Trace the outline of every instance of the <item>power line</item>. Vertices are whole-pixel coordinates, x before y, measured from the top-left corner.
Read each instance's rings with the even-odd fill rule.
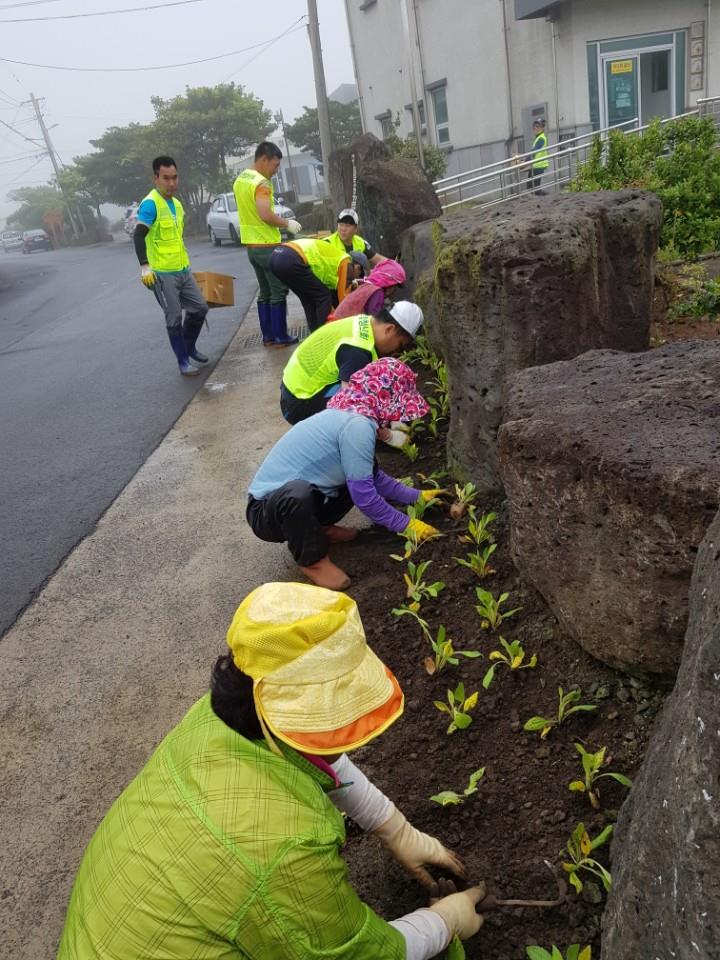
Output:
[[[0,62],[12,63],[12,64],[46,69],[75,72],[90,72],[94,73],[113,72],[127,73],[132,72],[142,72],[164,70],[189,66],[221,60],[263,47],[278,40],[291,29],[304,20],[304,16],[293,23],[291,27],[274,37],[256,44],[227,53],[185,62],[152,66],[134,67],[81,67],[41,64],[0,57]]]
[[[304,24],[297,25],[298,20],[281,34],[265,43],[262,48],[239,67],[235,69],[222,80],[221,83],[226,83],[240,72],[245,69],[260,56],[267,52],[274,44],[287,35],[305,28]],[[305,20],[304,16],[299,20]]]
[[[27,137],[22,132],[18,130],[13,126],[0,119],[0,124],[15,133],[23,139],[37,146],[38,141]]]
[[[12,180],[7,183],[3,185],[3,190],[4,189],[12,185],[22,179],[36,167],[47,157],[44,153],[39,159],[38,159],[29,167],[19,175]],[[38,182],[48,182],[46,181],[35,181]]]
[[[41,155],[36,153],[32,154],[26,154],[11,158],[4,159],[0,159],[0,165],[12,164],[20,161],[33,158],[37,158],[40,156],[45,156],[44,150]]]
[[[0,23],[27,23],[77,19],[81,18],[96,17],[149,11],[171,7],[181,6],[205,2],[207,0],[172,0],[170,2],[130,8],[125,8],[107,11],[103,11],[28,18],[0,19]]]

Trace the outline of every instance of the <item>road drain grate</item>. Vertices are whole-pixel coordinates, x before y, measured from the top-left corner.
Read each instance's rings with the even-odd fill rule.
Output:
[[[241,343],[242,349],[249,349],[262,346],[262,339],[260,331],[259,331],[244,338]],[[289,334],[303,340],[308,334],[308,328],[305,324],[289,328]]]

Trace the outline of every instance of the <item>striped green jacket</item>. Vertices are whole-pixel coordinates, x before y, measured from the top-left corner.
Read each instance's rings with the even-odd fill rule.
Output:
[[[74,885],[57,960],[277,960],[404,960],[406,944],[402,935],[362,903],[349,883],[340,850],[345,838],[343,819],[324,792],[333,787],[332,780],[292,750],[284,759],[273,754],[263,743],[247,740],[226,726],[212,711],[209,693],[195,704],[175,729],[163,740],[144,769],[114,803],[87,847]]]

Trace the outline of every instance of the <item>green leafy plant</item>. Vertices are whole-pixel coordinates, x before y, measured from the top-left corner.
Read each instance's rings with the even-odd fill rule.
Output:
[[[432,561],[427,560],[417,564],[410,560],[407,564],[407,571],[402,575],[406,586],[406,597],[418,605],[418,610],[422,601],[430,598],[435,599],[445,587],[445,583],[441,581],[427,583],[423,578]]]
[[[575,747],[581,757],[584,779],[574,781],[569,784],[569,789],[574,792],[586,793],[594,809],[600,809],[599,789],[596,785],[599,780],[605,778],[610,778],[629,788],[633,782],[626,776],[612,771],[601,773],[602,768],[606,763],[606,747],[602,747],[599,751],[593,753],[586,751],[582,744],[576,742]]]
[[[428,674],[432,675],[441,671],[448,665],[457,665],[461,656],[469,659],[478,658],[483,655],[478,651],[472,650],[455,650],[452,639],[447,636],[445,627],[441,625],[438,629],[436,638],[432,637],[429,631],[425,631],[432,648],[434,656],[424,658],[423,664]]]
[[[448,416],[450,407],[449,402],[449,387],[447,367],[444,361],[440,361],[435,368],[436,376],[430,382],[434,389],[432,399],[436,404],[438,411],[438,416],[444,418]]]
[[[417,476],[423,485],[438,489],[442,486],[442,482],[448,477],[448,470],[437,470],[428,475],[418,472]]]
[[[422,519],[425,513],[428,508],[436,505],[441,502],[436,496],[427,501],[422,497],[414,503],[408,506],[406,511],[408,516],[415,519]]]
[[[528,960],[591,960],[591,947],[589,945],[582,947],[578,944],[570,945],[564,955],[557,947],[553,945],[550,952],[538,946],[530,946],[526,947],[526,953]]]
[[[420,628],[427,640],[432,644],[433,640],[431,631],[428,623],[418,612],[420,608],[419,604],[412,603],[409,605],[403,605],[392,609],[392,614],[398,617],[407,616],[412,617]]]
[[[464,803],[465,798],[476,793],[478,789],[478,784],[485,772],[485,767],[478,769],[470,775],[467,787],[464,789],[462,795],[451,790],[443,791],[428,798],[432,801],[442,806],[457,805]]]
[[[444,410],[443,402],[435,397],[428,397],[429,413],[429,419],[427,422],[427,428],[428,432],[433,439],[437,438],[439,431],[440,424],[445,421],[447,414]]]
[[[458,730],[466,729],[472,722],[471,712],[476,706],[478,699],[477,691],[466,698],[464,685],[461,681],[455,689],[447,691],[447,703],[439,700],[433,701],[434,706],[440,711],[446,713],[452,718],[447,730],[447,734],[451,734]]]
[[[455,499],[450,508],[450,515],[455,520],[461,519],[467,511],[471,503],[475,500],[478,495],[477,488],[471,482],[464,485],[456,484],[454,489],[455,495]]]
[[[416,339],[413,348],[404,352],[401,359],[408,364],[416,361],[435,371],[443,362],[439,356],[431,349],[425,335],[419,335]]]
[[[420,450],[416,443],[409,441],[400,448],[405,455],[411,462],[415,462],[419,456]]]
[[[493,512],[476,516],[474,508],[469,508],[469,517],[467,531],[464,535],[460,537],[460,541],[480,547],[485,542],[494,542],[494,538],[490,529],[490,525],[497,519],[497,514]]]
[[[491,629],[496,632],[503,622],[519,611],[521,607],[505,611],[500,609],[510,596],[508,592],[501,593],[497,599],[489,592],[480,587],[476,587],[476,595],[479,603],[474,607],[481,620],[481,629]]]
[[[533,669],[537,666],[538,658],[534,653],[526,664],[524,661],[525,657],[525,650],[517,639],[509,643],[501,636],[499,641],[504,651],[494,650],[489,655],[489,660],[493,662],[483,678],[482,685],[487,690],[494,679],[496,669],[499,664],[504,664],[512,671],[527,669]]]
[[[419,549],[420,545],[416,535],[410,530],[398,532],[398,536],[404,537],[404,550],[403,554],[390,554],[391,559],[399,562],[403,562],[413,555]]]
[[[471,551],[465,558],[454,558],[458,564],[468,568],[476,574],[478,578],[482,579],[497,571],[489,565],[490,558],[497,548],[497,544],[491,543],[482,550]]]
[[[574,830],[566,846],[570,858],[570,862],[562,862],[563,869],[568,873],[568,879],[577,893],[581,893],[584,885],[578,874],[582,871],[590,873],[600,879],[606,892],[611,888],[611,873],[595,859],[589,856],[593,851],[607,842],[613,833],[613,824],[607,825],[595,839],[591,839],[583,823],[579,823]]]
[[[681,285],[687,293],[668,310],[668,318],[675,319],[681,318],[700,319],[706,316],[715,320],[720,314],[720,281],[713,278],[699,282],[686,281]]]
[[[581,697],[581,691],[577,689],[564,692],[562,687],[558,687],[558,708],[556,717],[532,716],[524,725],[524,730],[531,732],[540,731],[540,737],[544,740],[554,727],[561,726],[573,713],[595,711],[598,706],[578,703]]]

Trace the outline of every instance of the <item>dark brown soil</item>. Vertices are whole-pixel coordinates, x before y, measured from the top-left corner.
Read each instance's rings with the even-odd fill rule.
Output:
[[[437,836],[466,859],[469,881],[484,880],[504,898],[552,899],[556,894],[555,880],[543,861],[558,865],[573,828],[583,820],[593,836],[613,818],[627,791],[612,780],[603,780],[601,812],[594,811],[585,796],[569,792],[568,783],[582,776],[575,738],[594,751],[606,745],[612,768],[632,777],[641,762],[653,719],[665,695],[601,665],[563,634],[541,597],[517,574],[510,557],[503,503],[478,503],[479,512],[497,509],[495,571],[481,585],[495,594],[510,592],[509,606],[523,609],[500,628],[506,639],[520,639],[528,656],[538,653],[538,668],[511,674],[501,666],[488,692],[480,684],[489,664],[487,654],[498,646],[496,635],[482,629],[474,608],[477,577],[454,562],[470,548],[458,541],[466,521],[452,522],[446,509],[429,512],[425,518],[440,527],[446,536],[421,547],[415,560],[433,560],[427,577],[447,583],[437,600],[423,603],[422,613],[434,629],[443,623],[458,649],[481,649],[483,659],[465,660],[429,677],[421,662],[431,652],[418,627],[407,617],[397,618],[390,611],[405,601],[404,566],[388,556],[402,550],[402,539],[374,528],[357,541],[333,550],[333,556],[353,578],[349,593],[357,600],[370,644],[398,677],[406,697],[405,716],[386,733],[356,755],[357,762],[419,828]],[[495,911],[489,915],[481,933],[466,946],[468,959],[521,960],[528,944],[568,946],[572,942],[591,943],[599,955],[599,930],[605,895],[591,886],[579,897],[570,888],[566,903],[558,908]],[[380,852],[378,845],[350,825],[346,855],[353,881],[362,897],[389,920],[427,903],[423,891]],[[530,715],[555,713],[558,686],[582,688],[584,702],[598,705],[595,713],[577,714],[545,741],[521,728]],[[471,727],[447,736],[448,718],[432,705],[463,679],[467,693],[481,692]],[[384,470],[396,476],[439,469],[444,462],[444,440],[420,439],[422,455],[413,465],[400,453],[380,451]],[[482,765],[487,769],[477,792],[462,805],[442,808],[428,798],[442,790],[463,791],[470,774]],[[609,865],[607,846],[598,851],[600,860]]]

